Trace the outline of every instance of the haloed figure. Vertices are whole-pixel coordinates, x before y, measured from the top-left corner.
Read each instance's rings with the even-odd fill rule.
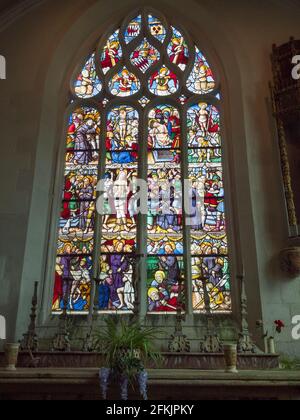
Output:
[[[94,189],[92,185],[92,179],[89,177],[85,177],[83,182],[83,186],[79,194],[80,199],[83,200],[80,205],[80,228],[85,232],[83,233],[88,233],[89,228],[92,227],[93,213],[93,208],[91,204],[91,201],[93,197],[94,191]]]
[[[115,226],[114,232],[118,232],[120,229],[120,225],[126,231],[128,231],[127,220],[126,216],[127,212],[127,203],[128,189],[127,174],[125,170],[121,170],[117,179],[114,186],[114,195],[116,215],[117,219],[121,222]]]
[[[127,255],[118,254],[114,254],[110,256],[110,263],[112,271],[113,287],[113,292],[117,292],[118,297],[120,304],[117,309],[123,309],[125,306],[124,293],[124,289],[125,285],[123,280],[124,274],[129,270],[130,266]],[[124,249],[124,245],[122,240],[115,245],[116,252],[122,253]]]
[[[96,131],[95,124],[92,118],[89,118],[83,125],[77,129],[75,140],[74,149],[74,163],[84,165],[89,164],[93,160],[92,147],[92,143],[88,136],[91,135],[95,135]]]

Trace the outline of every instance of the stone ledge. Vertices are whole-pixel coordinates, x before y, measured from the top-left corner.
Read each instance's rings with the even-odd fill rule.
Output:
[[[167,369],[149,369],[149,400],[156,400],[237,400],[242,399],[293,400],[300,399],[300,372],[294,372],[274,370],[260,371],[243,371],[236,374],[228,374],[223,371],[205,371],[186,369],[171,370]],[[101,400],[99,381],[99,369],[91,368],[89,369],[19,369],[13,372],[0,370],[0,400],[22,400],[26,399],[45,400],[73,399],[91,400]],[[115,384],[109,389],[109,398],[114,401],[119,399],[119,387]],[[131,393],[130,399],[138,399],[137,395]]]
[[[148,369],[150,381],[180,381],[184,380],[190,383],[194,381],[199,382],[204,380],[211,383],[222,381],[229,386],[231,386],[236,383],[248,385],[251,383],[259,384],[260,383],[274,383],[286,386],[291,384],[300,386],[300,371],[273,370],[257,371],[253,370],[249,371],[240,371],[236,374],[226,373],[222,370],[210,371],[183,369],[172,370],[168,369]],[[50,380],[59,380],[67,382],[76,380],[83,381],[98,381],[99,368],[70,368],[58,369],[40,368],[34,369],[24,368],[20,368],[14,371],[8,371],[4,369],[0,369],[0,384],[12,381],[36,381],[45,380],[46,382]]]
[[[40,358],[38,368],[96,368],[104,365],[104,358],[102,354],[77,352],[65,353],[38,352],[33,357]],[[223,354],[182,353],[184,354],[170,353],[163,353],[164,360],[162,368],[171,369],[188,369],[211,370],[220,370],[225,368],[224,358]],[[238,370],[257,370],[274,369],[279,368],[279,355],[251,354],[246,354],[238,356]],[[20,353],[18,363],[18,367],[23,368],[31,367],[31,359],[27,353]],[[0,367],[4,365],[4,355],[0,352]]]

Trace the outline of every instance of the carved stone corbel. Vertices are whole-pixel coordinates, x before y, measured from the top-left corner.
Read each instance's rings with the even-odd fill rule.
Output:
[[[280,261],[281,269],[287,274],[291,277],[294,278],[300,276],[300,246],[294,246],[285,249],[281,251],[280,256]]]

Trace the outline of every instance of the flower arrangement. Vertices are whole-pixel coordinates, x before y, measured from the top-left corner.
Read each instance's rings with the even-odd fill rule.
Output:
[[[263,332],[262,338],[264,339],[265,345],[265,353],[275,354],[276,353],[275,346],[275,340],[276,334],[278,335],[282,333],[282,332],[285,327],[285,323],[281,320],[275,320],[272,325],[272,334],[269,334],[269,331],[264,329],[264,324],[262,320],[258,320],[256,324],[258,328],[261,328]]]
[[[160,333],[156,328],[143,328],[137,323],[128,324],[123,320],[118,320],[109,318],[106,322],[105,328],[98,331],[95,335],[96,348],[106,355],[106,367],[100,368],[100,382],[103,398],[107,399],[107,393],[110,381],[114,379],[119,382],[121,389],[121,396],[122,400],[128,400],[128,390],[129,384],[134,389],[135,382],[138,382],[142,397],[147,401],[147,387],[148,375],[145,368],[146,363],[150,361],[157,365],[162,359],[161,355],[154,348],[153,341],[159,337]]]
[[[284,322],[280,320],[275,320],[277,321],[274,321],[276,333],[281,334],[282,330],[286,327],[285,326]]]

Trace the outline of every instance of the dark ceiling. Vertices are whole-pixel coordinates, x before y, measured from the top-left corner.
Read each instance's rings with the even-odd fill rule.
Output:
[[[1,13],[7,9],[13,7],[19,3],[20,3],[24,0],[0,0],[0,13]]]
[[[3,12],[7,11],[8,9],[12,8],[18,4],[23,2],[26,0],[0,0],[0,14]],[[283,3],[288,6],[300,6],[300,0],[271,0],[271,1]],[[199,2],[202,0],[197,0],[195,1]]]
[[[4,10],[14,6],[24,0],[0,0],[0,13],[4,11]]]

